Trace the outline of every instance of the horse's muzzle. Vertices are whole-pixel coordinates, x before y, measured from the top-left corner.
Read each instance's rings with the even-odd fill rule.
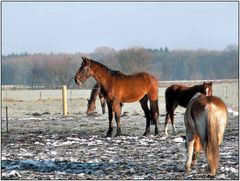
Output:
[[[79,78],[75,77],[75,83],[80,86],[81,84],[82,86],[82,82],[77,79]]]

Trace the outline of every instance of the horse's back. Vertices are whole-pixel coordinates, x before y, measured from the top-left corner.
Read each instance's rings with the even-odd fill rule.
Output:
[[[147,94],[151,100],[156,100],[158,97],[158,82],[156,78],[152,75],[146,72],[139,72],[141,73],[137,73],[130,75],[126,75],[121,73],[115,74],[112,84],[112,88],[118,93],[116,94],[120,94],[124,101],[128,102],[127,100],[129,100],[129,102],[135,102],[132,100],[138,100],[142,98],[143,96]]]
[[[165,98],[167,102],[171,104],[178,103],[180,106],[185,107],[186,107],[191,98],[185,97],[184,92],[184,91],[188,89],[189,87],[182,85],[176,84],[174,84],[170,86],[166,89],[165,94]]]

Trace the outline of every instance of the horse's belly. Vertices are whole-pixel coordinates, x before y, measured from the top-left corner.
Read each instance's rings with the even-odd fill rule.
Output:
[[[141,93],[132,94],[134,93],[122,95],[121,100],[121,102],[133,102],[141,100],[145,95],[145,92],[139,92]]]

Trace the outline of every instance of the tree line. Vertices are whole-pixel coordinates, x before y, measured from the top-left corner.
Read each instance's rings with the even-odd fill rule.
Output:
[[[132,74],[138,72],[146,71],[152,73],[157,79],[162,81],[167,80],[180,80],[215,79],[230,79],[238,77],[238,47],[235,45],[229,45],[224,50],[218,51],[211,51],[203,49],[199,50],[174,50],[170,51],[167,47],[156,49],[152,49],[140,47],[133,47],[125,49],[117,50],[107,47],[99,47],[90,53],[81,53],[81,52],[73,54],[62,53],[54,54],[56,53],[44,54],[40,53],[36,54],[29,54],[26,52],[19,54],[2,55],[2,85],[27,85],[33,88],[37,86],[43,86],[47,88],[58,88],[64,85],[68,85],[72,87],[76,87],[73,77],[80,66],[82,61],[81,56],[86,56],[106,65],[111,69],[115,70],[119,70],[127,74]],[[83,88],[91,88],[95,82],[92,78],[86,82]]]

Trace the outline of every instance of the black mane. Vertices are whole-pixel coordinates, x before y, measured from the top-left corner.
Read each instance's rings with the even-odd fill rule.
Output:
[[[91,61],[99,65],[104,69],[110,73],[111,75],[122,74],[123,74],[123,73],[117,70],[113,70],[109,68],[101,63],[94,60],[90,59]]]

